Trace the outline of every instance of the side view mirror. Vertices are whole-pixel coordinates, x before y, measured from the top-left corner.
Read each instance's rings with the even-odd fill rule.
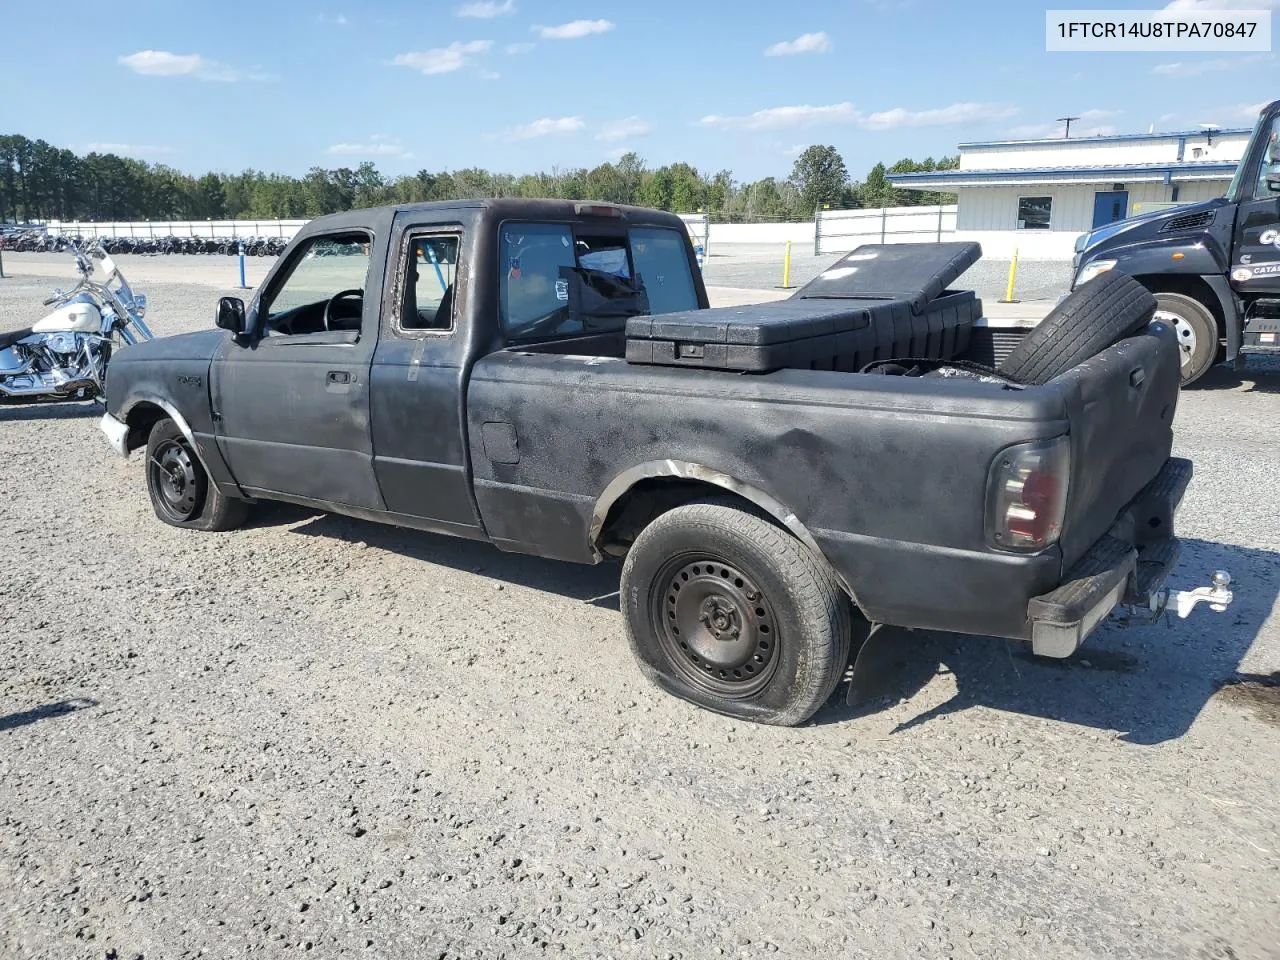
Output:
[[[215,313],[215,325],[219,328],[227,330],[238,336],[245,332],[245,306],[243,301],[234,297],[221,297]]]

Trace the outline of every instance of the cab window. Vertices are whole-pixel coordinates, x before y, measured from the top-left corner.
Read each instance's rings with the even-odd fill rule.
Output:
[[[408,242],[403,296],[399,318],[400,328],[405,331],[447,331],[453,328],[455,286],[461,237],[455,234],[412,235]]]
[[[1280,114],[1271,119],[1263,148],[1263,153],[1254,198],[1259,200],[1276,198],[1280,193],[1269,184],[1280,181]]]
[[[263,333],[267,336],[292,336],[337,331],[358,332],[360,328],[364,293],[369,268],[372,237],[368,233],[361,231],[319,236],[309,239],[295,255],[286,275],[275,286],[260,309],[264,318]]]
[[[516,341],[621,331],[628,316],[699,308],[683,234],[673,229],[650,227],[626,228],[625,224],[565,224],[512,222],[501,226],[499,247],[500,299],[501,319],[508,338]]]

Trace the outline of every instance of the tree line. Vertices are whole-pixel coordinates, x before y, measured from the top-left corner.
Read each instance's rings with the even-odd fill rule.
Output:
[[[0,219],[8,222],[307,218],[362,207],[393,203],[497,197],[592,199],[651,207],[681,213],[704,212],[721,222],[809,220],[818,206],[837,208],[919,205],[954,202],[953,194],[894,190],[886,174],[958,168],[958,156],[876,165],[861,182],[851,179],[842,157],[832,145],[811,145],[797,157],[790,176],[739,183],[728,169],[709,174],[683,162],[650,169],[635,152],[598,166],[519,175],[495,173],[479,168],[385,176],[370,162],[332,169],[313,167],[302,178],[250,169],[239,173],[186,174],[162,163],[150,163],[102,151],[83,155],[19,135],[0,136]]]

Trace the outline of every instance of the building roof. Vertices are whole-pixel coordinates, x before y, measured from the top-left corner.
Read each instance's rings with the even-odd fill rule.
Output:
[[[1102,166],[1070,166],[975,170],[953,170],[907,173],[887,173],[887,177],[894,187],[903,189],[934,190],[964,186],[995,186],[1031,183],[1080,183],[1117,181],[1170,183],[1177,181],[1230,179],[1239,161],[1193,161],[1183,162],[1117,164]]]
[[[1251,128],[1216,128],[1211,131],[1203,128],[1198,130],[1157,133],[1113,134],[1071,138],[1056,137],[1044,138],[970,142],[957,145],[960,150],[969,149],[1038,144],[1071,144],[1080,143],[1087,144],[1115,142],[1158,141],[1207,136],[1210,132],[1214,137],[1247,135],[1252,132]]]

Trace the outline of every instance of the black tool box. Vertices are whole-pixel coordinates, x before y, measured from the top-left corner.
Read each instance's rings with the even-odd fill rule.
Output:
[[[950,291],[946,287],[982,255],[977,243],[867,245],[846,256],[787,300],[756,305],[633,317],[626,322],[626,357],[629,362],[759,372],[787,368],[857,371],[875,359],[952,359],[967,350],[973,324],[982,314],[981,301],[970,291]]]

